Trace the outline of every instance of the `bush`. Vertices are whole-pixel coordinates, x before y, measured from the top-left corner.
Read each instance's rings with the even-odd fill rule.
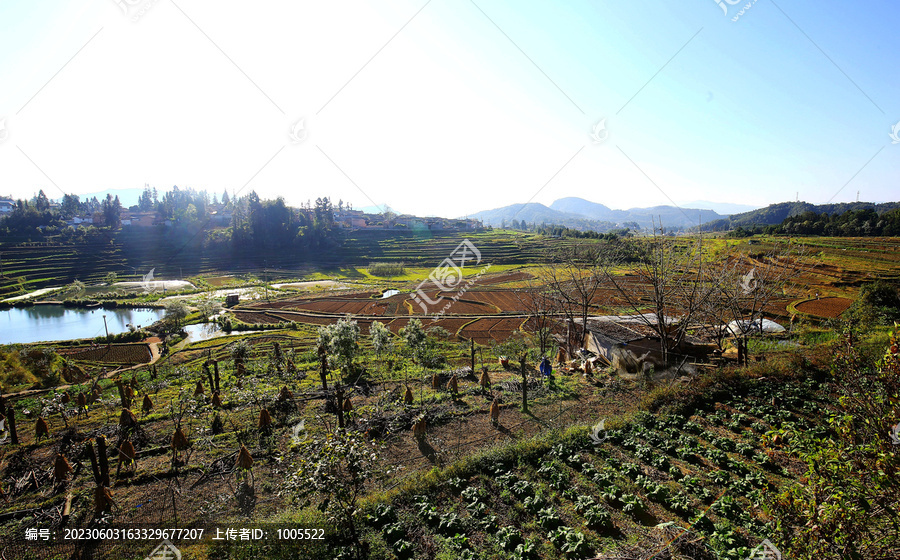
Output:
[[[373,263],[375,262],[369,264],[367,271],[370,274],[374,276],[386,277],[399,276],[405,274],[405,269],[403,263]]]

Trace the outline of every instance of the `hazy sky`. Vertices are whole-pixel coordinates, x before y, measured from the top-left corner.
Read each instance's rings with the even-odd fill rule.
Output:
[[[404,212],[456,216],[527,200],[545,203],[576,195],[619,209],[699,199],[760,205],[799,198],[812,202],[863,200],[898,200],[900,146],[888,136],[900,119],[900,6],[891,0],[864,2],[760,0],[734,6],[710,0],[687,2],[440,0],[247,2],[178,0],[0,1],[0,154],[0,193],[27,198],[43,188],[49,197],[150,185],[164,190],[174,186],[285,197],[292,204],[325,195],[361,206],[386,203]]]

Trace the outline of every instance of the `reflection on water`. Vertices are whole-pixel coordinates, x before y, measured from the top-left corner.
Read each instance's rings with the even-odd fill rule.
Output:
[[[109,334],[117,334],[129,330],[128,325],[148,327],[164,315],[164,311],[157,309],[90,309],[70,308],[55,305],[39,305],[23,308],[14,308],[0,311],[0,344],[23,343],[98,337],[105,334],[103,315],[105,315]]]
[[[215,336],[221,332],[219,326],[215,323],[206,323],[204,324],[198,324],[188,325],[183,328],[191,342],[196,342],[206,340]]]
[[[400,290],[393,289],[389,289],[384,292],[381,297],[383,299],[388,298],[394,295],[401,293]]]

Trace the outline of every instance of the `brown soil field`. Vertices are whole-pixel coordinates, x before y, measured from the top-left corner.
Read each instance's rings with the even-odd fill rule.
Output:
[[[109,346],[99,346],[88,348],[82,348],[60,349],[59,353],[76,360],[98,362],[130,364],[148,363],[151,359],[151,352],[148,344],[113,344]]]
[[[796,309],[807,314],[825,318],[833,318],[837,317],[847,310],[853,302],[851,299],[838,297],[827,297],[814,300],[806,301],[796,305]]]

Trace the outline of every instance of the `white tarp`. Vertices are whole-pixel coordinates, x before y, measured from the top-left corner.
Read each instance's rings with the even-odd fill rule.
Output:
[[[767,333],[773,333],[784,332],[785,328],[779,324],[771,320],[765,319],[758,319],[751,321],[747,320],[737,321],[733,321],[729,323],[724,328],[732,334],[737,335],[743,333],[756,333],[760,332]]]

